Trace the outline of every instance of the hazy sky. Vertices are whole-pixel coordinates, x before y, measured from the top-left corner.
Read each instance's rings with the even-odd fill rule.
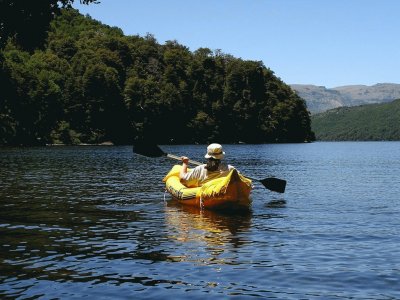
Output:
[[[153,34],[161,45],[168,40],[176,40],[193,51],[201,47],[207,47],[213,50],[220,49],[225,53],[244,59],[261,61],[286,83],[312,84],[330,87],[355,84],[372,85],[378,83],[400,83],[400,0],[100,0],[101,4],[80,5],[78,0],[74,7],[105,24],[121,28],[126,35],[137,35],[144,36],[148,33]]]

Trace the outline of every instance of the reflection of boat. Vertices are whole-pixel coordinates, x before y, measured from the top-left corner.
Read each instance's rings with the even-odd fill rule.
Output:
[[[251,219],[252,215],[251,211],[221,212],[210,210],[203,210],[197,207],[182,205],[177,200],[172,200],[167,202],[165,209],[166,222],[169,227],[170,237],[175,240],[183,242],[189,242],[193,244],[206,242],[210,250],[226,250],[226,245],[233,245],[235,248],[247,242],[239,237],[246,237],[238,233],[247,231],[251,226]],[[214,255],[217,253],[213,251]]]
[[[200,187],[186,187],[180,182],[179,175],[181,167],[180,165],[175,165],[166,176],[163,180],[166,184],[166,188],[173,198],[177,200],[182,204],[200,207],[216,209],[222,209],[249,208],[251,202],[249,197],[252,186],[251,184],[251,180],[244,177],[235,170],[230,171],[226,176],[214,179],[205,183],[205,184]]]

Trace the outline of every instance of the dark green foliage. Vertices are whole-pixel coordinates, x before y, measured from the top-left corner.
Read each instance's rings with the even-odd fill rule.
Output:
[[[365,105],[356,107],[344,107],[331,110],[318,114],[312,116],[312,127],[316,134],[318,140],[338,140],[354,141],[395,140],[400,140],[400,99],[389,103]]]
[[[158,143],[203,143],[217,141],[225,143],[238,142],[258,143],[269,142],[301,142],[314,140],[310,125],[310,118],[304,101],[260,62],[237,59],[230,55],[204,48],[193,51],[175,41],[169,41],[161,46],[151,34],[145,37],[133,36],[124,36],[120,29],[104,25],[71,9],[65,9],[50,25],[50,29],[44,47],[26,53],[15,40],[10,40],[0,52],[0,78],[2,82],[2,92],[0,100],[0,144],[64,143],[68,144],[112,142],[119,144],[130,144],[136,139],[149,138]]]
[[[35,47],[40,46],[46,37],[50,22],[53,20],[55,15],[59,15],[61,11],[60,6],[66,7],[70,7],[75,0],[42,0],[38,1],[26,0],[0,0],[0,49],[6,44],[8,38],[14,38],[18,44],[29,50],[33,50]],[[88,4],[92,2],[96,3],[96,0],[81,0],[80,3]]]

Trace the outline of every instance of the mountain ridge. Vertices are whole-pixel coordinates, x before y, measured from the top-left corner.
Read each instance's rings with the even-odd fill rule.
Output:
[[[340,107],[349,107],[368,104],[392,102],[391,101],[400,98],[400,84],[392,83],[378,83],[370,86],[366,85],[350,85],[340,86],[333,88],[327,88],[324,86],[320,86],[309,84],[290,84],[291,88],[302,98],[306,101],[309,111],[314,114]]]

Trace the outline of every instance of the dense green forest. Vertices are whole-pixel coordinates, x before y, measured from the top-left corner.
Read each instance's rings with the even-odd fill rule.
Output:
[[[344,140],[348,141],[352,140],[356,141],[387,140],[400,140],[400,99],[389,103],[379,104],[373,104],[354,107],[345,107],[333,109],[323,113],[317,114],[312,116],[312,127],[318,140]]]
[[[0,145],[27,145],[61,143],[70,144],[112,142],[116,144],[131,144],[135,139],[150,138],[158,143],[202,143],[217,141],[223,143],[244,142],[248,143],[313,141],[314,136],[305,102],[260,61],[243,60],[221,52],[203,48],[193,51],[175,41],[169,41],[162,45],[150,34],[144,37],[124,35],[121,29],[105,25],[72,9],[63,9],[61,14],[52,21],[44,42],[39,46],[24,47],[16,38],[2,39],[3,44],[0,49]]]

